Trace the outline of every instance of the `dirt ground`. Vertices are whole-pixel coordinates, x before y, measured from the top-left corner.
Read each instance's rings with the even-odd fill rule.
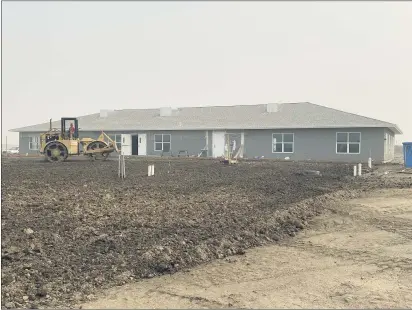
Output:
[[[306,227],[312,219],[340,201],[377,188],[412,188],[412,175],[367,174],[360,178],[351,177],[352,165],[281,162],[245,162],[235,166],[225,166],[213,160],[184,159],[180,160],[127,160],[127,179],[117,179],[117,161],[91,162],[84,160],[74,160],[55,165],[36,159],[5,159],[2,163],[2,306],[25,308],[74,307],[94,300],[98,294],[116,286],[143,281],[167,273],[174,279],[182,271],[221,258],[236,256],[238,263],[218,262],[242,270],[239,264],[245,259],[247,267],[255,265],[261,271],[243,269],[244,287],[249,287],[248,277],[270,271],[270,264],[280,257],[277,251],[265,254],[269,248],[258,248],[255,256],[242,256],[247,248],[287,242]],[[312,254],[302,245],[286,248],[282,246],[286,263],[291,260],[290,252],[297,261],[306,262]],[[176,297],[153,292],[161,300],[181,300],[178,291]],[[228,298],[234,302],[219,301],[222,307],[233,306],[238,307],[236,295]],[[147,177],[147,163],[155,162],[155,177]],[[190,302],[202,306],[203,297],[189,297]],[[245,302],[245,308],[257,303],[249,294],[250,300]],[[234,285],[236,278],[226,276],[224,281]],[[309,170],[319,170],[321,175],[305,174]],[[341,254],[342,267],[348,258]],[[207,274],[214,274],[213,262]],[[313,278],[319,277],[314,266]],[[209,286],[217,283],[210,279]]]
[[[376,191],[345,203],[338,203],[330,207],[321,215],[310,222],[310,228],[299,233],[296,237],[278,245],[272,245],[248,250],[244,256],[227,258],[183,272],[144,281],[109,290],[97,296],[97,300],[82,305],[84,309],[122,308],[292,308],[412,308],[412,211],[412,189]]]

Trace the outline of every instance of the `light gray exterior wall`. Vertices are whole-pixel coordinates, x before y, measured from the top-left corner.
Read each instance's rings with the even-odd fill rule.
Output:
[[[389,129],[385,128],[384,131],[384,161],[387,162],[391,161],[394,159],[395,147],[395,134]]]
[[[31,150],[29,147],[29,137],[33,136],[34,137],[38,137],[39,141],[40,139],[40,132],[30,132],[32,133],[26,132],[23,132],[19,133],[19,153],[22,154],[28,154],[32,155],[35,154],[39,154],[39,151],[37,150]]]
[[[393,157],[394,151],[385,150],[385,133],[390,133],[394,137],[393,132],[388,129],[380,128],[353,128],[349,129],[299,129],[277,130],[244,130],[244,156],[248,158],[253,158],[259,156],[263,156],[269,159],[283,159],[288,156],[291,160],[302,160],[367,163],[370,152],[375,162],[381,162],[389,160]],[[120,134],[132,134],[147,133],[147,155],[161,155],[161,151],[154,151],[154,136],[156,133],[163,134],[171,134],[171,150],[175,156],[179,150],[187,150],[190,155],[196,155],[208,144],[208,156],[212,156],[213,148],[213,130],[207,131],[208,140],[206,137],[206,131],[202,130],[197,131],[150,131],[146,132],[132,131],[127,131],[105,132],[109,135]],[[361,132],[361,146],[360,154],[336,154],[336,132]],[[272,133],[294,133],[294,153],[272,153]],[[39,152],[35,150],[29,150],[29,136],[35,135],[39,136],[41,133],[20,133],[20,154],[35,154]],[[96,139],[100,134],[100,132],[79,132],[80,138],[87,137]],[[240,147],[242,130],[231,130],[230,133],[235,133],[233,136],[236,140],[237,147]]]
[[[173,155],[177,155],[180,150],[187,150],[189,155],[198,155],[202,149],[206,146],[206,131],[149,131],[145,132],[135,131],[117,131],[115,132],[105,132],[108,136],[123,134],[129,134],[136,135],[145,133],[147,136],[147,155],[152,156],[160,155],[163,153],[160,151],[155,151],[155,134],[171,134],[171,150]],[[89,137],[95,139],[100,135],[100,132],[80,132],[80,138]]]
[[[155,151],[154,142],[155,134],[171,134],[171,149],[173,154],[177,155],[180,150],[187,150],[189,155],[198,155],[202,149],[206,146],[206,131],[151,131],[147,132],[131,131],[104,132],[109,136],[121,134],[131,134],[133,135],[141,133],[147,133],[147,155],[161,155],[162,151]],[[41,133],[33,133],[23,132],[25,133],[20,133],[19,144],[21,154],[38,154],[39,150],[29,150],[29,136],[40,136]],[[101,132],[94,131],[96,132],[84,131],[86,132],[79,132],[79,137],[83,138],[87,137],[97,139]],[[211,144],[211,134],[209,142]]]
[[[384,128],[347,128],[345,129],[298,129],[276,130],[245,130],[245,147],[244,154],[249,158],[260,156],[273,159],[283,159],[288,156],[291,160],[306,160],[340,162],[353,162],[357,163],[362,162],[367,163],[370,152],[375,163],[384,161]],[[361,132],[361,138],[360,154],[336,154],[336,132]],[[294,153],[272,153],[272,133],[294,133]]]
[[[198,155],[202,149],[206,146],[206,131],[151,131],[147,133],[147,155],[161,155],[162,151],[155,151],[155,144],[154,146],[155,139],[154,134],[171,134],[171,150],[173,155],[177,155],[180,150],[187,150],[189,155]]]
[[[136,135],[145,133],[147,136],[147,155],[152,156],[160,155],[163,153],[160,151],[155,151],[155,134],[171,134],[171,150],[173,155],[177,155],[180,150],[187,150],[189,155],[198,155],[202,149],[206,146],[206,131],[149,131],[145,132],[137,131],[114,131],[112,132],[105,132],[108,136],[123,134],[129,134]],[[95,139],[100,135],[100,132],[79,132],[80,139],[81,138],[87,137]]]
[[[207,131],[208,137],[208,150],[207,154],[208,157],[212,157],[213,155],[213,132],[214,131],[211,130]]]
[[[93,132],[87,131],[83,132],[79,131],[79,136],[80,140],[82,138],[88,138],[97,139],[98,137],[101,133],[102,132]],[[107,132],[106,133],[106,134],[110,135],[113,133]]]

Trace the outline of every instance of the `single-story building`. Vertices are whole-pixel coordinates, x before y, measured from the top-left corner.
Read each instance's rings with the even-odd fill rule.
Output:
[[[394,136],[403,132],[394,124],[306,102],[300,103],[274,103],[254,105],[196,107],[179,108],[103,110],[99,113],[78,117],[80,138],[85,137],[97,138],[102,130],[111,136],[124,155],[160,155],[165,153],[177,155],[181,151],[187,151],[189,155],[202,155],[210,157],[221,157],[228,145],[226,141],[230,142],[229,147],[236,152],[241,148],[241,156],[249,158],[260,157],[276,159],[306,160],[348,162],[367,162],[370,155],[375,162],[388,162],[394,159]],[[49,122],[11,130],[20,134],[19,141],[20,153],[36,153],[39,149],[39,135],[49,129]],[[60,120],[52,123],[53,128],[59,128]]]

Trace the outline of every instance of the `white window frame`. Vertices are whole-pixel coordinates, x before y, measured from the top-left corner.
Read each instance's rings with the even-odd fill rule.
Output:
[[[169,151],[171,151],[172,147],[171,149],[171,134],[154,134],[154,151],[157,152],[163,152],[164,150],[164,144],[167,143],[170,145],[169,147]],[[156,136],[162,136],[162,141],[160,142],[156,142]],[[161,150],[157,150],[155,145],[161,143],[162,147]],[[168,136],[170,137],[169,141],[164,142],[164,136]]]
[[[284,133],[272,133],[272,153],[277,154],[293,154],[295,149],[294,148],[295,141],[294,137],[294,133],[290,133],[286,132]],[[274,135],[282,135],[282,150],[283,151],[279,152],[274,151]],[[290,144],[292,144],[292,152],[285,152],[284,149],[284,145],[285,143]],[[293,141],[291,142],[285,142],[284,140],[284,136],[285,134],[290,135],[292,135],[293,139]],[[279,143],[281,142],[277,142],[275,143]]]
[[[361,132],[336,132],[335,141],[335,150],[336,154],[341,155],[357,155],[361,153],[361,143],[362,137]],[[345,152],[338,152],[338,144],[345,144],[345,142],[338,142],[338,134],[346,134],[347,136],[347,141],[346,143],[347,147],[347,151]],[[350,152],[349,147],[350,144],[359,144],[359,152],[357,153]],[[361,142],[350,142],[349,139],[349,134],[359,134],[359,141]]]
[[[121,134],[117,134],[116,133],[115,138],[114,140],[119,151],[120,149],[121,151],[122,143],[122,136]]]
[[[39,150],[40,146],[40,136],[29,136],[29,150],[35,150],[35,151]]]
[[[121,134],[112,134],[108,136],[116,143],[118,150],[121,150],[122,141],[121,136]]]

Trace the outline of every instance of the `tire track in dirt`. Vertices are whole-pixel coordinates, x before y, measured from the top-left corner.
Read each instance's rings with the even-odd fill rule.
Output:
[[[201,297],[195,296],[189,296],[178,294],[173,293],[157,289],[159,290],[149,290],[149,293],[153,293],[167,295],[173,297],[178,297],[178,298],[187,300],[196,305],[198,305],[202,307],[213,308],[226,308],[228,305],[216,301]]]
[[[367,203],[368,199],[362,204],[355,201],[345,206],[342,204],[333,208],[334,213],[339,215],[343,221],[334,230],[349,233],[349,238],[354,238],[356,243],[356,234],[366,229],[372,232],[376,230],[392,233],[394,237],[387,240],[380,240],[380,244],[387,247],[396,246],[403,246],[410,245],[412,241],[412,219],[399,217],[399,214],[411,209],[410,204],[406,204],[405,210],[401,207],[391,212]],[[374,264],[382,270],[392,267],[408,271],[412,270],[412,251],[408,257],[389,256],[375,249],[347,249],[334,247],[333,242],[328,244],[314,244],[313,242],[304,240],[296,240],[291,246],[305,249],[306,251],[339,257],[346,260],[351,260],[357,263]],[[404,201],[412,200],[412,191],[405,190],[402,195]],[[353,229],[353,224],[346,228],[346,223],[361,223],[361,228]],[[397,195],[395,194],[394,199],[396,203]]]
[[[389,268],[388,266],[396,267],[406,271],[412,270],[412,259],[404,258],[396,258],[374,253],[366,250],[346,250],[334,248],[331,248],[327,246],[317,245],[309,245],[305,242],[298,242],[291,247],[293,247],[318,254],[340,258],[349,261],[360,264],[376,265],[378,267],[382,270]],[[398,243],[402,245],[406,243]]]

